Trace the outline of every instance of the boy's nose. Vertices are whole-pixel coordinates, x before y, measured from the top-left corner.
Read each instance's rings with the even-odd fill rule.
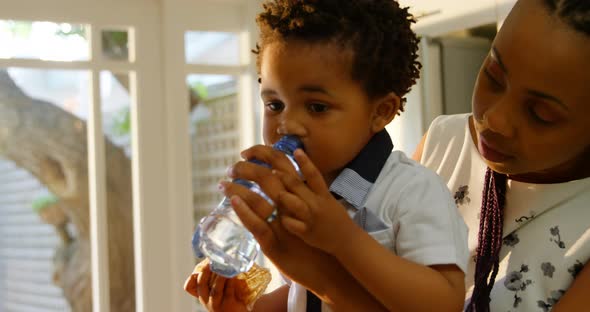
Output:
[[[287,118],[283,118],[280,122],[277,128],[277,134],[282,135],[295,135],[301,137],[305,135],[305,128],[302,122],[299,121],[295,119]]]

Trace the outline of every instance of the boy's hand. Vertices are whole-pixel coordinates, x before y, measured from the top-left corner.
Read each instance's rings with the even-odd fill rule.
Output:
[[[335,267],[336,259],[324,252],[307,244],[299,238],[287,231],[279,221],[283,217],[280,210],[278,220],[270,222],[265,221],[275,208],[261,197],[240,185],[228,182],[222,182],[221,186],[225,195],[231,198],[232,206],[246,228],[252,233],[259,243],[263,252],[277,267],[282,273],[294,281],[318,292],[325,287],[327,268]],[[241,161],[234,165],[228,174],[232,178],[239,178],[256,182],[273,201],[277,202],[279,194],[286,191],[278,175],[273,173],[271,169],[245,161]],[[291,163],[283,153],[266,146],[258,145],[243,152],[242,156],[247,159],[255,158],[264,162],[269,163],[272,167],[297,177],[298,176]]]
[[[312,246],[323,250],[331,254],[335,254],[337,250],[348,242],[347,236],[355,232],[351,228],[356,226],[346,211],[346,208],[333,197],[320,172],[301,149],[295,151],[294,155],[306,182],[288,173],[276,171],[274,172],[280,179],[286,190],[279,193],[277,204],[282,212],[281,223],[288,231],[296,235]]]
[[[198,274],[196,279],[192,278],[188,280],[184,288],[191,288],[190,294],[197,295],[200,303],[210,311],[221,312],[244,312],[248,311],[244,302],[243,298],[239,298],[237,290],[239,288],[238,283],[243,283],[245,282],[236,278],[228,279],[211,272],[209,264]]]

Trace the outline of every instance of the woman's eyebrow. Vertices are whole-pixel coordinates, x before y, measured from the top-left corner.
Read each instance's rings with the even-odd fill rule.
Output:
[[[508,74],[508,71],[505,65],[502,60],[501,56],[495,47],[492,47],[491,53],[491,57],[497,62],[504,73]]]
[[[541,98],[558,104],[566,110],[569,110],[569,107],[562,102],[562,101],[557,98],[553,96],[539,91],[528,89],[527,88],[527,93],[528,93],[533,96]]]
[[[556,97],[540,91],[532,89],[527,89],[527,93],[535,97],[541,98],[558,104],[564,108],[564,109],[569,110],[569,107]],[[496,48],[492,47],[491,53],[491,57],[498,63],[503,72],[507,74],[508,70],[502,60],[502,58],[500,54]]]

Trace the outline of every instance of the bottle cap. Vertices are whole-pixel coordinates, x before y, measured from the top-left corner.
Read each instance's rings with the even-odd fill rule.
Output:
[[[299,148],[303,149],[303,145],[299,137],[292,135],[285,135],[277,142],[273,145],[273,148],[284,152],[290,155],[292,155],[295,150]]]

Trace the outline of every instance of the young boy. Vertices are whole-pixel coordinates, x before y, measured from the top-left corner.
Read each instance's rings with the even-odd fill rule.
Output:
[[[463,305],[464,274],[467,264],[466,228],[444,183],[433,173],[396,151],[384,127],[403,109],[404,97],[418,77],[419,67],[416,54],[418,41],[410,26],[414,19],[393,0],[275,0],[264,3],[264,10],[257,18],[262,33],[257,48],[261,95],[265,107],[263,133],[266,146],[256,146],[241,153],[245,159],[256,158],[272,165],[273,170],[245,161],[235,164],[228,172],[229,177],[255,181],[277,204],[278,218],[270,223],[265,221],[275,208],[258,195],[237,184],[222,182],[220,186],[244,224],[258,240],[264,253],[289,280],[288,284],[260,298],[254,306],[254,311],[382,311],[460,311]],[[210,311],[238,311],[246,309],[235,291],[238,280],[217,277],[212,281],[210,271],[206,270],[198,278],[199,299]],[[301,178],[286,157],[269,147],[287,133],[301,138],[305,151],[299,150],[294,154],[302,172]]]

